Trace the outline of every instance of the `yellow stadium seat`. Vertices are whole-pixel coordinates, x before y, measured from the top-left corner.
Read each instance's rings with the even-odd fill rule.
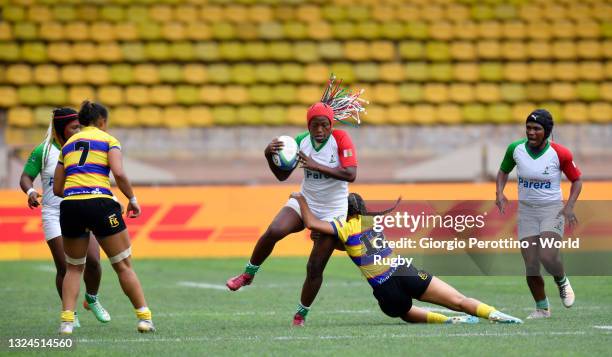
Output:
[[[398,88],[398,94],[401,102],[410,103],[415,103],[420,102],[423,98],[423,89],[421,85],[417,84],[410,83],[401,84]]]
[[[248,16],[249,20],[255,22],[266,22],[272,20],[274,15],[271,7],[266,5],[255,5],[247,7]]]
[[[568,8],[567,13],[568,17],[573,20],[581,20],[590,18],[589,6],[585,3],[573,2],[567,4]]]
[[[16,43],[10,42],[0,42],[0,59],[7,62],[15,62],[20,60],[21,54],[20,46]]]
[[[200,87],[199,94],[199,98],[201,102],[209,104],[217,104],[222,103],[223,99],[223,92],[221,87],[217,86],[207,85]],[[251,98],[253,98],[252,96],[251,94]]]
[[[602,58],[602,49],[599,41],[593,40],[583,40],[577,42],[577,56],[582,59],[587,59],[594,60]]]
[[[378,84],[375,85],[371,94],[372,98],[372,101],[377,103],[384,104],[394,104],[400,101],[399,91],[397,86],[393,84]]]
[[[281,78],[281,74],[280,69],[277,64],[269,63],[264,63],[262,64],[258,64],[255,69],[255,77],[258,82],[269,83],[276,83],[280,82]]]
[[[298,42],[293,45],[294,57],[296,61],[306,63],[315,62],[319,60],[319,55],[316,49],[316,44],[312,42]]]
[[[500,91],[501,99],[506,102],[520,102],[526,100],[526,95],[524,86],[520,84],[514,83],[503,83],[500,87]]]
[[[395,48],[393,42],[387,41],[375,41],[370,43],[369,50],[371,54],[371,58],[375,60],[382,61],[390,61],[396,58]]]
[[[572,102],[564,105],[563,110],[563,116],[567,122],[574,123],[583,123],[587,122],[587,119],[589,115],[587,105],[583,103],[577,102]]]
[[[402,3],[397,5],[397,16],[399,20],[406,22],[410,22],[420,20],[420,11],[419,7],[414,4]]]
[[[160,77],[158,67],[154,65],[150,64],[139,64],[134,66],[132,70],[133,74],[133,80],[135,83],[150,84],[156,84],[160,82]]]
[[[100,14],[101,18],[112,22],[119,22],[125,19],[125,12],[123,7],[122,6],[112,5],[106,5],[102,7],[101,6]]]
[[[127,86],[125,90],[125,98],[126,98],[125,102],[128,104],[138,106],[142,106],[151,104],[149,89],[147,86],[137,85]]]
[[[138,120],[136,111],[133,107],[127,106],[119,106],[111,109],[112,115],[112,119],[110,122],[113,126],[122,127],[134,127],[138,124]]]
[[[612,6],[609,2],[599,1],[595,1],[591,8],[591,17],[592,17],[598,20],[611,20],[612,16]]]
[[[249,97],[253,103],[258,104],[266,104],[273,103],[275,100],[271,87],[267,85],[256,85],[248,88]]]
[[[596,102],[591,104],[590,103],[588,110],[589,114],[589,118],[593,121],[601,123],[606,123],[612,121],[612,105],[608,102]]]
[[[444,18],[444,11],[443,7],[438,4],[430,2],[426,2],[420,6],[420,17],[428,21],[429,22],[433,22],[437,20],[440,20]]]
[[[429,74],[428,75],[431,80],[445,82],[450,82],[453,78],[453,68],[451,64],[443,62],[433,63],[428,66],[428,70]]]
[[[570,101],[576,99],[576,89],[573,84],[566,82],[553,82],[550,86],[550,98],[554,100],[565,101]]]
[[[330,24],[322,21],[323,22],[314,22],[308,23],[307,28],[307,32],[308,38],[319,41],[324,40],[333,39],[333,32],[332,28]],[[281,29],[282,31],[282,26]]]
[[[456,83],[452,83],[449,88],[448,94],[451,101],[459,103],[469,103],[474,101],[475,99],[474,87],[470,84]]]
[[[72,45],[72,50],[74,53],[74,59],[79,62],[89,63],[98,61],[99,57],[97,52],[94,43],[88,42],[79,42]]]
[[[307,82],[320,84],[327,80],[329,76],[330,72],[329,67],[324,64],[310,64],[305,67],[304,75],[305,73],[305,78]]]
[[[66,65],[61,67],[60,72],[60,78],[62,83],[73,84],[79,84],[87,82],[88,78],[84,67],[80,65]]]
[[[564,20],[560,20],[552,22],[552,37],[559,39],[573,39],[576,35],[576,29],[574,23],[565,19]]]
[[[477,41],[477,53],[479,58],[486,59],[496,59],[500,58],[501,54],[501,46],[500,42],[493,40],[486,40],[482,41]]]
[[[464,41],[460,41],[456,42],[450,42],[450,53],[451,57],[455,60],[459,60],[463,61],[474,60],[476,59],[476,51],[474,46],[472,42]]]
[[[159,78],[162,83],[178,83],[183,81],[183,72],[181,66],[177,64],[171,63],[163,64],[158,67]]]
[[[424,40],[429,38],[429,32],[427,24],[423,22],[419,21],[411,22],[406,23],[405,32],[407,37],[413,39]]]
[[[145,62],[147,55],[146,57],[145,49],[143,44],[139,42],[130,42],[121,44],[121,55],[124,60],[128,62]]]
[[[385,107],[377,105],[370,105],[365,113],[360,117],[363,123],[376,125],[385,124],[387,121],[387,115]]]
[[[463,4],[456,2],[450,2],[444,7],[445,13],[443,17],[454,22],[461,22],[469,20],[470,14],[468,8]]]
[[[35,40],[38,36],[38,32],[37,27],[34,23],[24,22],[22,23],[15,23],[13,26],[13,34],[16,39],[21,40]]]
[[[96,19],[100,17],[99,10],[98,12],[98,7],[94,4],[85,4],[78,6],[76,9],[76,17],[78,20],[85,21],[91,21],[92,19]],[[132,20],[133,18],[129,16],[127,18],[131,19]]]
[[[386,112],[386,116],[385,120],[392,124],[397,124],[401,125],[410,123],[412,118],[412,113],[410,107],[406,105],[393,105],[389,106]]]
[[[607,40],[602,42],[602,56],[607,59],[612,58],[612,40]]]
[[[187,117],[190,124],[195,127],[207,127],[213,124],[212,114],[209,107],[203,106],[192,106],[187,109]]]
[[[430,36],[431,39],[435,40],[448,41],[454,37],[454,26],[448,22],[444,21],[436,21],[431,24],[429,28]]]
[[[43,103],[42,92],[41,88],[37,86],[31,85],[26,85],[18,87],[17,92],[18,98],[20,103],[23,104],[32,106],[33,105],[38,105]]]
[[[162,112],[163,122],[163,126],[170,128],[184,128],[189,126],[189,121],[187,117],[187,112],[185,108],[180,106],[170,106],[164,108]]]
[[[162,4],[157,4],[149,7],[149,18],[157,22],[169,22],[173,20],[173,14],[172,7]]]
[[[249,93],[246,87],[239,85],[228,85],[223,90],[223,102],[226,103],[236,105],[246,104],[249,103]],[[273,95],[273,97],[277,97]]]
[[[447,102],[449,99],[449,92],[448,87],[444,84],[434,83],[429,84],[425,84],[423,92],[425,101],[432,103],[438,103],[436,104]]]
[[[365,61],[369,59],[372,54],[366,41],[346,41],[344,48],[344,57],[349,60],[356,61]]]
[[[257,25],[252,23],[244,23],[239,26],[237,26],[236,31],[237,38],[244,41],[252,41],[257,39],[258,38],[257,31]]]
[[[220,58],[219,51],[217,44],[213,42],[199,42],[194,45],[194,54],[197,59],[208,62],[211,61],[215,61]]]
[[[389,22],[385,22],[381,24],[380,30],[380,34],[382,38],[396,41],[405,38],[406,34],[405,33],[405,27],[403,23],[396,21],[391,21]]]
[[[261,125],[263,122],[262,111],[258,106],[250,105],[245,106],[241,106],[237,108],[236,118],[239,124],[244,125]]]
[[[174,10],[174,19],[181,22],[187,23],[196,22],[198,18],[197,8],[194,6],[186,4],[187,5],[181,5],[177,6]]]
[[[32,63],[42,63],[47,62],[47,51],[45,45],[41,42],[27,42],[22,45],[22,56],[25,61]]]
[[[305,114],[306,112],[304,107],[299,105],[293,105],[288,108],[287,113],[287,124],[297,126],[303,126],[306,121],[306,116]]]
[[[317,6],[311,5],[302,5],[297,8],[296,13],[297,19],[303,22],[319,22],[322,18],[321,13],[321,9]]]
[[[344,22],[340,22],[332,23],[332,34],[335,39],[344,40],[355,39],[358,35],[356,25],[351,22]]]
[[[298,102],[309,106],[316,102],[316,101],[320,100],[322,94],[321,91],[320,86],[312,85],[302,85],[297,88],[297,92],[296,94]],[[305,116],[305,111],[304,114]]]
[[[550,101],[545,101],[547,102],[542,102],[537,104],[537,107],[542,108],[544,108],[550,112],[553,117],[555,121],[555,124],[564,122],[562,105],[558,102],[554,101],[548,102]]]
[[[531,4],[524,4],[519,7],[519,12],[518,14],[519,18],[527,22],[536,21],[540,21],[542,17],[542,10],[537,4],[533,3]]]
[[[32,70],[30,66],[21,64],[14,65],[10,65],[6,71],[6,78],[9,83],[18,85],[23,84],[28,84],[32,82]]]
[[[604,68],[601,62],[588,61],[578,63],[578,71],[580,78],[585,80],[600,81],[604,76]]]
[[[507,20],[514,19],[518,16],[517,11],[515,4],[510,3],[506,3],[499,1],[493,1],[497,4],[494,9],[495,17],[500,20]]]
[[[478,101],[487,103],[500,102],[501,98],[500,90],[498,85],[493,83],[478,83],[475,87],[475,96]]]
[[[426,44],[425,50],[427,59],[434,61],[446,61],[450,59],[450,53],[448,44],[446,42],[432,41]]]
[[[64,27],[64,34],[66,39],[73,41],[85,41],[90,39],[90,32],[89,27],[86,23],[82,22],[73,22],[69,23],[66,23]]]
[[[453,66],[453,76],[456,80],[464,82],[474,82],[479,80],[480,76],[479,66],[475,63],[464,62],[466,63],[458,63]]]
[[[502,57],[507,60],[525,60],[527,57],[527,49],[524,42],[520,41],[507,41],[502,44]]]
[[[64,27],[61,23],[53,22],[45,22],[40,25],[40,38],[49,41],[56,41],[65,39]]]
[[[392,62],[388,63],[385,63],[379,66],[380,72],[380,77],[383,81],[390,82],[401,82],[405,80],[406,76],[405,66],[398,62]]]
[[[557,20],[562,19],[567,17],[566,11],[565,7],[560,4],[554,3],[555,2],[551,3],[548,3],[544,5],[542,13],[544,18],[551,20]]]
[[[396,19],[396,11],[394,7],[382,4],[372,7],[372,18],[377,21],[383,23]]]
[[[42,106],[34,108],[33,114],[34,118],[34,123],[36,126],[43,127],[48,127],[50,121],[53,108],[51,107],[45,106]]]
[[[463,40],[474,40],[478,38],[478,28],[476,23],[468,21],[469,22],[459,22],[454,25],[454,34],[455,38]]]
[[[287,112],[284,106],[278,106],[266,106],[263,108],[261,113],[263,124],[270,125],[281,125],[286,124],[287,120]]]
[[[550,81],[553,77],[553,65],[549,62],[543,62],[537,61],[539,62],[532,62],[529,66],[530,78],[537,81]]]
[[[213,5],[205,5],[200,7],[200,18],[206,22],[213,23],[221,21],[224,19],[224,10],[222,7]]]
[[[138,24],[137,28],[138,32],[138,37],[143,40],[158,40],[161,36],[161,25],[157,23],[153,22],[143,22]]]
[[[252,84],[256,82],[256,78],[255,69],[252,64],[240,64],[232,66],[231,71],[231,83],[237,83],[245,85]]]
[[[371,19],[371,8],[370,6],[360,5],[355,5],[350,9],[352,10],[347,13],[347,18],[350,20],[361,22]]]
[[[279,23],[275,22],[268,22],[266,23],[262,23],[258,25],[258,35],[261,39],[270,40],[276,40],[284,38],[284,30],[283,26]],[[215,24],[213,27],[213,35],[216,26],[219,24]],[[307,31],[308,33],[308,28]]]
[[[97,99],[106,105],[112,105],[110,106],[120,105],[125,102],[124,97],[123,89],[119,86],[103,86],[98,89],[97,94]]]
[[[550,40],[552,36],[551,29],[550,25],[545,22],[539,21],[536,21],[527,23],[527,34],[528,38],[536,40]]]
[[[561,60],[570,60],[575,59],[577,54],[576,49],[575,43],[572,41],[557,41],[553,43],[552,52],[554,58]]]
[[[252,60],[265,60],[270,58],[269,49],[267,44],[263,42],[249,41],[244,44],[244,55],[248,58]]]
[[[527,44],[527,53],[530,58],[538,60],[545,60],[550,58],[552,54],[552,49],[550,41],[537,41],[532,41]]]
[[[3,4],[2,15],[4,20],[11,22],[17,22],[25,20],[26,16],[25,7],[14,4],[9,5]]]
[[[54,42],[49,44],[47,50],[49,59],[54,62],[63,63],[72,63],[76,59],[75,54],[72,47],[69,43],[63,42]]]
[[[73,5],[63,4],[65,5],[59,5],[54,7],[52,11],[53,12],[53,16],[56,21],[67,22],[75,21],[77,16],[76,9]]]
[[[340,42],[336,41],[326,41],[318,43],[318,52],[321,58],[325,60],[342,60],[344,56],[344,50],[343,46]]]
[[[186,31],[186,37],[191,40],[201,41],[202,40],[207,40],[212,38],[212,32],[210,26],[207,24],[199,22],[194,22],[196,23],[191,23],[187,24]]]
[[[132,66],[125,64],[115,64],[110,67],[110,71],[109,71],[111,82],[113,83],[125,85],[133,83],[133,73]]]
[[[113,41],[116,39],[115,34],[115,27],[111,23],[107,22],[96,22],[91,24],[90,31],[92,40],[100,42]],[[69,30],[71,28],[66,28]]]
[[[170,53],[167,42],[148,42],[145,46],[145,52],[147,57],[152,60],[159,61],[164,61],[170,58]]]
[[[363,62],[355,64],[354,69],[355,76],[356,80],[361,81],[370,82],[377,81],[380,77],[379,67],[376,63],[368,62]]]
[[[150,99],[153,104],[162,105],[170,105],[175,103],[175,94],[172,86],[168,85],[159,85],[151,87],[150,92]]]
[[[512,105],[512,118],[513,122],[524,123],[528,114],[532,112],[536,108],[535,104],[528,102],[523,102]],[[557,120],[556,116],[554,120]]]
[[[293,54],[293,48],[291,43],[282,41],[276,41],[269,44],[269,51],[271,59],[278,61],[287,61],[292,60]]]
[[[10,86],[0,86],[0,108],[8,108],[16,106],[18,102],[17,92],[14,87]]]
[[[54,84],[58,83],[60,77],[59,74],[59,70],[57,66],[48,64],[43,65],[39,65],[35,67],[33,73],[34,77],[34,81],[39,84],[47,85]]]
[[[576,86],[576,95],[580,100],[590,102],[596,101],[600,99],[599,87],[598,83],[592,82],[579,82]]]
[[[578,67],[576,62],[557,62],[553,64],[553,74],[555,79],[563,81],[574,81],[578,79],[579,75]]]
[[[439,122],[446,124],[460,124],[462,120],[462,116],[461,109],[458,105],[454,104],[443,104],[436,107],[436,117]]]
[[[540,83],[530,83],[526,85],[526,95],[528,100],[537,101],[541,101],[548,100],[550,97],[548,84]]]
[[[67,101],[67,92],[65,87],[60,85],[52,85],[48,86],[42,87],[42,100],[45,104],[49,104],[57,106],[64,105]]]
[[[585,39],[596,39],[600,37],[602,33],[601,28],[599,23],[590,19],[585,19],[587,20],[582,20],[577,22],[576,27],[576,33],[577,37]]]
[[[117,42],[106,42],[104,43],[100,43],[97,48],[98,54],[99,52],[100,60],[107,63],[112,63],[119,62],[123,60],[123,56],[121,48]]]
[[[425,104],[416,104],[412,109],[413,120],[416,124],[427,125],[431,125],[437,123],[437,116],[436,118],[437,113],[436,109],[433,105]]]
[[[495,15],[492,7],[486,4],[478,3],[477,3],[472,6],[471,11],[471,18],[478,21],[484,21],[493,19]]]
[[[8,110],[7,121],[9,126],[26,128],[34,125],[34,119],[32,111],[26,107],[13,107]]]
[[[404,59],[415,60],[424,58],[425,51],[425,47],[423,45],[420,41],[402,41],[399,45],[399,53],[401,58]]]
[[[486,107],[481,104],[466,104],[461,108],[463,121],[469,123],[484,123],[487,119]]]
[[[479,74],[481,79],[488,81],[500,81],[503,76],[503,68],[500,62],[483,62],[479,67]]]
[[[337,78],[341,79],[345,84],[349,84],[355,82],[355,76],[354,69],[352,64],[347,62],[337,62],[331,65],[330,72],[335,74]]]
[[[509,39],[516,40],[523,40],[526,36],[526,27],[523,22],[515,21],[508,21],[502,23],[502,36]]]
[[[428,79],[428,73],[429,75],[428,67],[427,63],[421,62],[410,62],[406,64],[406,79],[409,80],[420,81],[424,81]]]
[[[212,109],[212,113],[213,121],[216,125],[234,125],[239,124],[237,120],[237,116],[236,109],[231,106],[217,106]]]
[[[7,22],[4,22],[0,23],[0,40],[4,41],[13,39],[12,29],[10,25],[11,24],[5,23]]]
[[[502,27],[500,22],[496,21],[485,21],[478,23],[478,37],[482,39],[497,39],[501,37],[502,33]]]
[[[184,24],[179,22],[169,22],[163,24],[161,30],[162,38],[169,41],[180,41],[186,39],[186,29]]]
[[[600,91],[602,99],[608,101],[612,101],[612,82],[604,82],[600,84]]]
[[[508,123],[512,122],[512,108],[510,105],[502,103],[496,103],[490,105],[487,109],[488,118],[495,123],[501,124],[502,123]]]
[[[308,27],[304,23],[296,22],[287,22],[283,24],[283,32],[288,39],[299,40],[304,39],[308,37]],[[332,25],[332,32],[335,31]]]
[[[93,87],[89,86],[84,86],[76,85],[78,86],[73,86],[68,89],[68,96],[67,100],[69,105],[76,107],[80,105],[85,99],[95,99],[95,92]]]
[[[527,63],[519,62],[510,62],[505,64],[503,70],[504,75],[504,79],[514,82],[527,82],[530,78],[530,74],[529,67]]]
[[[145,106],[143,107],[138,107],[136,115],[138,124],[149,127],[154,127],[161,126],[163,119],[162,112],[159,107],[149,106]]]

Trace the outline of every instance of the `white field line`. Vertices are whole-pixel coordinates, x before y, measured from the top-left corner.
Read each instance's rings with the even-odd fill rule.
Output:
[[[601,325],[597,326],[593,326],[594,328],[606,330],[612,330],[612,325]]]
[[[225,285],[206,283],[200,282],[182,281],[177,283],[177,285],[182,286],[196,288],[212,289],[217,290],[229,291],[229,290]]]
[[[229,337],[196,337],[156,338],[154,335],[149,338],[119,339],[78,339],[77,342],[87,344],[126,343],[176,342],[196,342],[219,341],[276,341],[309,340],[335,340],[340,339],[344,340],[351,339],[378,339],[391,338],[395,339],[412,338],[471,337],[523,337],[539,335],[544,336],[575,335],[586,335],[585,331],[560,331],[538,332],[518,332],[493,332],[471,333],[450,333],[422,334],[395,334],[371,335],[333,335],[311,336],[275,336],[267,337],[251,336]]]
[[[36,265],[35,268],[36,270],[41,271],[53,273],[56,273],[56,270],[54,266],[39,264],[41,265]]]

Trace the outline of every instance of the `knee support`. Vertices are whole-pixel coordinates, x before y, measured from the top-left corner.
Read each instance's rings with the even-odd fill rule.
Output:
[[[84,265],[86,262],[86,256],[85,256],[81,258],[75,258],[69,257],[66,253],[65,256],[66,263],[73,265]]]
[[[127,258],[131,255],[131,246],[125,250],[112,257],[109,258],[111,264],[115,264]]]

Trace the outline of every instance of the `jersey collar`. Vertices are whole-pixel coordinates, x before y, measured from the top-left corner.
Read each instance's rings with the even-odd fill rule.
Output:
[[[318,145],[312,136],[313,135],[309,135],[311,142],[311,144],[315,152],[319,152],[326,144],[329,140],[332,135],[333,131],[332,129],[332,132],[323,142]]]
[[[548,149],[550,146],[550,142],[547,138],[546,146],[541,150],[537,153],[532,152],[527,142],[525,142],[525,147],[527,152],[532,159],[535,160],[542,156]]]

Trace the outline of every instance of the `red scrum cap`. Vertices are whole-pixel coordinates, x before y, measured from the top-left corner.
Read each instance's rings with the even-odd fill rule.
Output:
[[[307,120],[308,126],[312,118],[319,116],[323,116],[327,118],[332,126],[334,121],[334,111],[331,106],[321,102],[317,102],[310,107],[307,112]]]

